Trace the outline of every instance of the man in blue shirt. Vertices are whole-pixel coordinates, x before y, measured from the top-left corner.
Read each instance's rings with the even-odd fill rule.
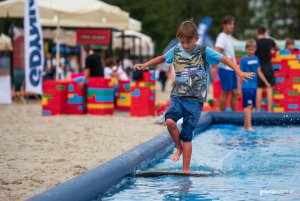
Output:
[[[178,28],[176,37],[177,37],[181,45],[176,46],[168,51],[166,54],[159,56],[143,64],[136,64],[134,69],[143,69],[164,62],[173,63],[176,75],[175,84],[171,92],[171,101],[167,112],[165,116],[167,128],[177,148],[176,152],[170,159],[177,162],[183,153],[183,173],[190,173],[190,164],[192,149],[192,145],[193,131],[197,125],[204,102],[206,101],[209,75],[209,64],[215,65],[221,61],[232,68],[242,80],[253,77],[253,73],[247,73],[240,71],[238,66],[237,66],[227,57],[206,46],[197,45],[196,43],[199,38],[196,25],[191,21],[184,21]],[[176,122],[181,118],[183,118],[182,129],[179,133]]]

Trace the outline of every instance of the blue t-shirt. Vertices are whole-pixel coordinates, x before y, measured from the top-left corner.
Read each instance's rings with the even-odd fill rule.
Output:
[[[247,79],[248,82],[243,81],[241,87],[244,88],[252,88],[256,89],[257,87],[257,70],[260,66],[259,58],[257,56],[253,56],[252,58],[245,56],[240,61],[240,69],[245,72],[254,72],[255,74],[253,78],[254,79]]]
[[[187,52],[180,46],[176,46],[172,48],[164,54],[165,59],[167,64],[173,63],[176,75],[175,84],[171,92],[171,96],[177,96],[189,98],[197,99],[202,102],[206,101],[208,87],[209,69],[209,64],[215,65],[219,63],[223,55],[212,49],[208,47],[200,45],[196,45],[196,47],[191,52]]]

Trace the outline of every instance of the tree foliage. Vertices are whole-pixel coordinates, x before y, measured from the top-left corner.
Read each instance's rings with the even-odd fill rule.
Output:
[[[270,34],[276,38],[280,39],[284,39],[288,37],[299,39],[300,35],[300,0],[213,0],[103,0],[107,3],[118,6],[122,9],[130,13],[130,16],[142,22],[142,32],[152,37],[156,44],[156,52],[160,55],[165,46],[175,37],[178,26],[182,21],[193,18],[196,25],[203,17],[208,16],[212,17],[213,21],[212,27],[210,28],[209,33],[214,40],[221,29],[221,21],[224,15],[231,15],[235,17],[236,21],[236,26],[234,36],[242,40],[248,39],[250,37],[255,37],[256,30],[258,26],[264,25],[270,30]],[[24,21],[18,19],[0,19],[0,32],[7,33],[11,23],[20,24]]]
[[[262,25],[266,26],[269,30],[271,35],[276,38],[283,39],[289,37],[299,39],[300,35],[300,0],[275,0],[277,1],[269,0],[252,0],[253,5],[252,9],[256,11],[255,16],[253,19],[255,25]]]
[[[151,36],[155,40],[158,54],[160,54],[166,45],[175,37],[178,26],[183,21],[189,19],[193,19],[196,24],[205,16],[209,16],[213,18],[213,24],[210,30],[210,33],[214,39],[221,30],[221,21],[224,15],[232,15],[236,17],[236,29],[235,36],[239,37],[243,37],[243,31],[249,24],[249,18],[253,15],[252,11],[247,9],[249,0],[228,0],[224,1],[218,0],[162,0],[144,0],[140,1],[124,0],[106,0],[106,2],[118,6],[122,9],[130,13],[130,16],[142,22],[142,32]]]
[[[169,41],[175,37],[178,25],[184,20],[193,18],[196,25],[204,16],[209,16],[213,18],[213,24],[209,32],[214,39],[221,30],[221,21],[224,15],[231,15],[235,17],[236,21],[236,26],[234,36],[242,40],[244,40],[250,37],[255,37],[255,32],[258,26],[263,25],[270,29],[272,36],[281,39],[288,37],[299,38],[299,23],[300,0],[245,0],[194,0],[142,0],[138,1],[128,0],[104,0],[108,3],[118,6],[122,9],[130,13],[130,16],[142,22],[142,32],[151,36],[156,43],[157,50],[157,54],[160,54]]]

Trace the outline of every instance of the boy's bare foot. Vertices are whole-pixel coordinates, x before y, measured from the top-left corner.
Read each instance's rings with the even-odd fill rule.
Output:
[[[178,161],[183,151],[182,149],[177,149],[176,153],[170,158],[171,160],[175,162]]]
[[[248,127],[250,128],[245,128],[245,130],[249,131],[253,131],[251,132],[256,131],[252,128],[254,127]]]
[[[183,170],[182,173],[185,174],[189,174],[190,172],[190,170]]]

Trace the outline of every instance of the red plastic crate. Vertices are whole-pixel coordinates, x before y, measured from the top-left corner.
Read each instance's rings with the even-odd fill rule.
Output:
[[[64,114],[65,112],[65,107],[67,98],[66,94],[67,88],[67,82],[56,81],[52,80],[45,80],[43,83],[42,107],[42,114],[47,116],[50,115]]]

